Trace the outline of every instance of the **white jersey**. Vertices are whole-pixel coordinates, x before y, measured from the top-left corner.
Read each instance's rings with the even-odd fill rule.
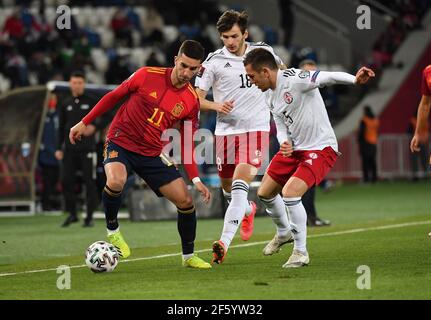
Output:
[[[270,112],[263,93],[256,86],[251,84],[249,77],[247,76],[243,62],[245,55],[252,50],[258,48],[262,48],[267,50],[273,54],[278,64],[282,64],[281,59],[276,55],[271,47],[263,43],[250,43],[246,42],[247,47],[243,56],[237,56],[231,53],[224,47],[208,55],[207,59],[203,62],[202,67],[195,81],[195,87],[208,92],[212,86],[214,102],[221,103],[228,101],[233,100],[233,110],[227,115],[218,113],[217,118],[215,135],[223,135],[236,134],[257,131],[264,131],[268,132],[270,129]]]
[[[274,91],[270,90],[266,91],[266,97],[275,121],[277,129],[277,137],[280,144],[288,139],[292,142],[294,150],[321,150],[329,146],[338,152],[338,146],[335,134],[331,125],[329,119],[323,100],[317,88],[336,83],[345,84],[351,84],[355,83],[355,76],[342,72],[307,71],[292,68],[285,70],[278,70],[276,86]]]

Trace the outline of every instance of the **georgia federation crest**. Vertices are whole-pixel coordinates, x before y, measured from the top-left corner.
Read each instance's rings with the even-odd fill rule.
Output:
[[[283,96],[284,100],[287,104],[291,104],[293,101],[293,97],[290,93],[286,91]]]

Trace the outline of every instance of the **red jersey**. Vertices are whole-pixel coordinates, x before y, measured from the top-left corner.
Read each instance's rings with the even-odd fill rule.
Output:
[[[115,116],[110,126],[107,138],[127,150],[146,156],[156,157],[161,154],[164,144],[161,140],[162,133],[166,130],[174,127],[180,121],[183,138],[182,145],[184,151],[184,143],[194,149],[192,136],[199,126],[199,100],[197,95],[190,83],[178,89],[172,85],[171,78],[172,68],[143,67],[139,69],[113,91],[105,95],[82,121],[87,125],[100,115],[113,107],[119,101],[126,96],[130,96],[123,104]],[[193,157],[189,157],[192,162],[184,165],[190,179],[198,176],[198,171]],[[190,121],[190,125],[183,126],[185,121]]]
[[[428,66],[424,68],[423,73],[422,80],[421,91],[422,95],[431,96],[431,65],[428,65]]]

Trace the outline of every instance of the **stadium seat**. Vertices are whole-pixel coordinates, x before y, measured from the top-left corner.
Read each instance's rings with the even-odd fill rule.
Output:
[[[101,49],[97,48],[93,48],[91,51],[91,57],[97,71],[102,72],[100,73],[105,73],[108,68],[109,64],[109,62],[105,52]]]
[[[257,25],[253,24],[254,25],[250,25],[248,29],[250,35],[253,42],[259,42],[264,41],[265,35],[261,28]]]
[[[178,28],[176,26],[172,25],[166,25],[163,29],[163,34],[165,39],[167,43],[170,43],[176,40],[179,34]]]

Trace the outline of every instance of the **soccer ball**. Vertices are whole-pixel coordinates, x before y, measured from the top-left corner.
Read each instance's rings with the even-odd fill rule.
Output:
[[[107,272],[111,272],[115,269],[117,265],[119,260],[119,256],[117,251],[113,245],[107,242],[103,241],[97,241],[90,245],[86,251],[85,258],[86,265],[95,273]]]

